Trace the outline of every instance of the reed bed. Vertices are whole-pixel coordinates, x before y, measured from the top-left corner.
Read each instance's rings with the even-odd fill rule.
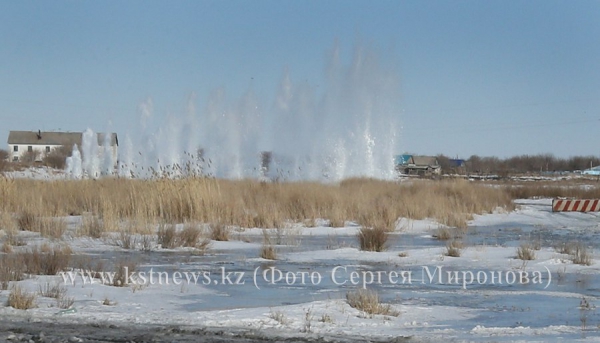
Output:
[[[561,197],[587,199],[594,198],[600,198],[600,182],[592,182],[585,184],[580,184],[572,182],[564,182],[559,184],[543,183],[535,183],[525,184],[510,184],[505,187],[512,198],[517,199],[533,198],[535,197],[552,198]]]
[[[101,221],[102,229],[93,231],[118,231],[121,221],[139,222],[147,224],[197,222],[243,227],[280,228],[291,222],[303,222],[318,219],[325,219],[340,225],[346,221],[355,221],[365,227],[394,230],[398,217],[417,219],[432,218],[446,225],[456,227],[464,227],[473,214],[489,213],[498,207],[513,209],[512,197],[506,190],[461,180],[395,182],[360,178],[348,179],[336,184],[304,182],[267,183],[254,180],[224,180],[211,178],[161,179],[142,180],[136,179],[66,180],[50,181],[0,178],[0,213],[10,213],[15,218],[44,218],[74,215],[95,216]]]

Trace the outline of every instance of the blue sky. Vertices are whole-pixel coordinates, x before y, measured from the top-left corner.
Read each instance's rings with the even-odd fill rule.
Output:
[[[139,104],[151,97],[158,124],[161,117],[184,112],[191,93],[195,94],[198,108],[205,107],[209,93],[222,88],[233,102],[251,88],[266,104],[273,101],[285,67],[289,70],[292,81],[305,81],[317,88],[324,81],[326,57],[336,41],[347,59],[357,43],[371,47],[399,75],[400,87],[397,115],[401,125],[398,153],[444,154],[466,158],[473,154],[503,157],[520,154],[552,153],[558,156],[600,155],[600,1],[209,1],[0,1],[0,141],[6,142],[8,130],[105,130],[110,124],[116,133],[134,132],[139,124]]]

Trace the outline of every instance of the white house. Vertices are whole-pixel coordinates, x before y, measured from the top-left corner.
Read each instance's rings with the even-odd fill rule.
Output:
[[[76,143],[81,150],[83,132],[58,132],[10,131],[8,138],[8,150],[10,154],[10,160],[15,162],[20,161],[29,154],[37,161],[41,161],[48,153],[57,148],[64,146],[72,148]],[[110,142],[110,147],[116,165],[118,153],[118,139],[116,133],[111,133]],[[98,153],[101,154],[104,152],[105,138],[105,134],[101,133],[97,133]]]

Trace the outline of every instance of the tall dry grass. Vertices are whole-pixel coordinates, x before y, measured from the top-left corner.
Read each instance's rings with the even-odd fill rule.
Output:
[[[35,307],[36,294],[24,291],[19,286],[15,286],[11,291],[8,296],[7,305],[16,309],[25,310],[30,309]]]
[[[387,231],[381,228],[373,228],[363,227],[357,234],[359,245],[361,250],[366,251],[370,251],[381,252],[386,249],[386,245],[389,235]]]
[[[504,190],[462,180],[397,182],[368,179],[348,179],[336,184],[309,182],[266,183],[253,180],[222,180],[210,178],[164,179],[143,180],[129,179],[74,180],[48,181],[0,178],[0,211],[17,215],[23,213],[28,215],[24,219],[86,214],[96,216],[100,219],[104,230],[93,229],[89,231],[118,231],[120,221],[142,222],[146,224],[194,222],[215,223],[245,227],[280,228],[288,221],[301,222],[324,218],[334,223],[342,223],[346,220],[356,221],[365,227],[380,228],[390,231],[396,229],[396,221],[400,216],[416,219],[433,218],[446,225],[454,227],[465,227],[468,219],[475,213],[487,213],[498,207],[513,208],[512,197]]]
[[[381,303],[377,292],[369,289],[359,289],[355,291],[350,291],[346,293],[346,298],[348,305],[370,315],[378,315],[399,316],[400,312],[396,310],[389,304],[385,304]]]
[[[586,199],[593,198],[600,198],[600,183],[589,180],[585,183],[580,180],[567,180],[569,181],[555,182],[545,182],[513,183],[505,184],[504,187],[513,199],[522,199],[538,197],[549,198],[562,197]]]
[[[35,247],[15,254],[16,258],[21,262],[25,273],[36,275],[56,275],[58,272],[66,270],[71,259],[72,251],[69,246],[57,246],[51,247],[43,244],[41,247]]]
[[[25,275],[24,276],[26,267],[19,255],[11,254],[2,254],[0,257],[0,290],[7,290],[9,286],[11,281],[20,281],[24,279]]]

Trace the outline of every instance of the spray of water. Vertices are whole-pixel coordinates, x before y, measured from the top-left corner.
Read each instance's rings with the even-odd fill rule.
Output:
[[[74,178],[78,179],[83,177],[82,165],[82,161],[80,152],[77,145],[74,145],[71,156],[66,158],[66,170],[67,174]]]
[[[126,135],[119,149],[119,175],[129,177],[202,175],[229,178],[263,178],[289,180],[308,179],[338,180],[356,176],[388,179],[395,177],[393,156],[398,150],[396,137],[399,118],[399,79],[395,69],[383,65],[375,52],[360,46],[356,48],[350,63],[342,63],[337,45],[331,52],[324,77],[324,84],[317,88],[305,82],[294,83],[288,70],[284,72],[272,103],[262,103],[251,89],[237,101],[230,101],[222,90],[216,90],[209,96],[203,109],[197,109],[195,93],[189,97],[186,114],[182,116],[170,115],[158,131],[151,132],[149,128],[154,118],[154,108],[152,98],[139,105],[140,132]],[[97,175],[102,165],[102,174],[109,174],[113,162],[105,159],[103,163],[95,160],[97,144],[90,144],[90,132],[84,133],[82,170],[84,175]],[[74,157],[70,164],[77,164]]]

